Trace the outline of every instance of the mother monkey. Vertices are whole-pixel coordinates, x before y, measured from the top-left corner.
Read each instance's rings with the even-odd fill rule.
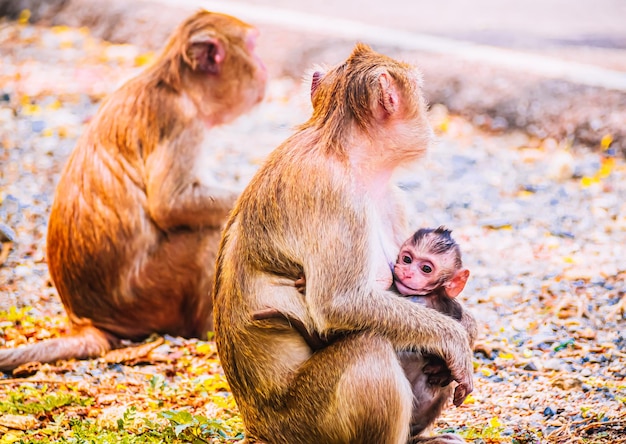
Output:
[[[420,75],[414,68],[377,53],[360,43],[345,62],[325,73],[314,73],[311,90],[313,115],[298,131],[272,153],[239,199],[224,232],[218,256],[214,303],[216,339],[224,370],[245,423],[248,436],[274,443],[406,443],[409,439],[412,397],[411,387],[398,361],[397,350],[413,349],[441,356],[458,384],[453,401],[458,406],[472,390],[471,352],[465,330],[453,319],[388,292],[392,279],[390,268],[407,233],[404,213],[390,180],[395,168],[422,157],[432,137],[420,88]],[[273,308],[323,337],[340,337],[326,348],[313,353],[301,335],[289,323],[254,319],[252,313]],[[434,438],[412,437],[413,442],[447,443],[464,441],[451,434]],[[306,279],[306,296],[302,296],[294,284],[302,274]]]

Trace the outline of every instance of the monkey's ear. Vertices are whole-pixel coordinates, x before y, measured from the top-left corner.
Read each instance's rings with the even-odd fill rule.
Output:
[[[311,96],[311,98],[320,84],[324,73],[320,71],[316,71],[312,73],[311,84],[311,93],[310,91]]]
[[[470,273],[468,269],[462,269],[457,271],[449,281],[445,285],[447,295],[451,298],[454,298],[459,295],[464,288],[466,284],[469,277]]]
[[[399,98],[397,89],[391,77],[387,72],[384,72],[379,75],[380,95],[379,101],[384,111],[387,115],[392,115],[398,110],[399,102]]]
[[[188,62],[192,69],[211,74],[219,74],[220,64],[225,60],[225,51],[224,44],[216,37],[205,35],[191,37],[187,53]]]

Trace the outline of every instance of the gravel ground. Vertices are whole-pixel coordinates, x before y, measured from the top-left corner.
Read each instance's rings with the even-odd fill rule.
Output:
[[[398,175],[398,182],[405,191],[414,227],[445,225],[452,229],[464,252],[465,264],[473,274],[462,297],[479,321],[480,334],[475,356],[475,392],[462,407],[448,409],[436,426],[461,432],[472,442],[562,443],[577,442],[626,443],[626,163],[612,154],[610,137],[603,140],[603,149],[570,148],[566,141],[538,138],[521,131],[502,134],[485,133],[440,105],[431,108],[432,121],[440,137],[427,158]],[[114,45],[96,40],[84,29],[42,28],[8,22],[0,25],[0,238],[11,239],[0,254],[0,347],[56,335],[64,320],[60,302],[50,282],[45,261],[45,237],[47,217],[58,175],[79,134],[98,106],[101,98],[148,63],[152,56],[131,45]],[[272,79],[265,102],[252,113],[212,135],[207,151],[217,177],[234,186],[244,186],[267,154],[309,115],[308,86],[291,77]],[[171,372],[180,364],[155,364],[147,366],[109,366],[100,359],[65,367],[43,366],[33,378],[51,381],[81,381],[88,393],[90,383],[109,393],[108,404],[140,403],[142,390],[116,392],[120,374],[145,386],[145,375],[162,374],[178,385]],[[160,352],[178,357],[198,342],[167,338]],[[19,383],[6,375],[0,381],[0,394]],[[179,398],[178,404],[205,411],[210,407],[190,404]],[[25,323],[20,314],[25,306],[32,317]],[[204,349],[214,361],[213,343],[209,342]],[[106,409],[85,415],[101,418]]]

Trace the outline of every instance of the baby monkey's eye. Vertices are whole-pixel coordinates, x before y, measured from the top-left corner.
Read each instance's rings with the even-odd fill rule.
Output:
[[[432,271],[432,267],[428,265],[422,265],[421,270],[425,273],[431,273]]]
[[[411,264],[412,262],[412,258],[410,256],[406,255],[405,254],[402,258],[402,261],[406,264]]]

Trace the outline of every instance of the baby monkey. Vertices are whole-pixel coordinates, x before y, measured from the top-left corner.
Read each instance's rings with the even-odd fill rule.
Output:
[[[470,273],[468,269],[463,268],[460,248],[451,235],[451,231],[442,226],[435,229],[429,228],[420,229],[401,246],[399,254],[393,268],[393,274],[394,278],[393,287],[400,295],[408,297],[413,301],[448,315],[461,322],[468,333],[472,345],[476,335],[476,324],[473,318],[455,298],[459,295],[466,285]]]
[[[451,317],[460,322],[467,331],[470,344],[472,348],[477,334],[476,321],[456,298],[464,288],[469,277],[469,270],[463,267],[460,248],[451,235],[451,231],[442,226],[437,228],[421,228],[403,243],[393,268],[394,283],[392,287],[399,295],[438,311]],[[451,398],[453,391],[451,374],[440,357],[434,355],[426,354],[421,350],[399,351],[398,356],[407,378],[411,385],[414,397],[414,403],[411,424],[411,436],[418,436],[439,416],[447,400]],[[303,323],[287,314],[274,309],[256,311],[252,317],[257,320],[268,320],[273,319],[285,321],[300,333],[313,352],[321,349],[341,336],[341,331],[331,337],[321,337],[315,332],[309,332]],[[305,293],[305,277],[300,277],[295,283],[296,288],[303,294]]]
[[[472,315],[455,299],[464,288],[470,273],[468,269],[463,268],[460,248],[451,235],[451,231],[443,227],[420,229],[402,245],[393,270],[395,290],[401,295],[454,318],[461,323],[466,330],[471,347],[473,347],[477,332],[476,322]],[[406,375],[411,384],[414,397],[414,404],[411,422],[411,435],[417,435],[429,426],[440,414],[446,402],[453,395],[453,388],[449,385],[451,381],[450,373],[440,357],[426,354],[420,351],[402,351],[397,354]]]

